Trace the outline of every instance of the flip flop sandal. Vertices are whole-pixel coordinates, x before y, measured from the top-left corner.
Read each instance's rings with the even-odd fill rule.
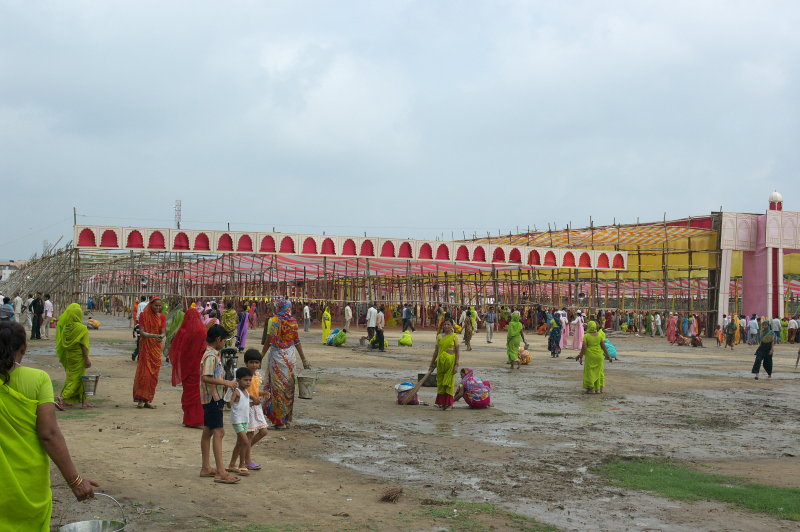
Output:
[[[242,467],[244,468],[238,468],[238,474],[242,476],[249,476],[250,474],[250,473],[247,467]]]
[[[243,476],[248,476],[249,472],[245,469],[233,468],[226,468],[227,472]]]
[[[214,481],[215,483],[228,484],[235,484],[239,482],[241,478],[235,477],[232,479],[216,479],[215,477]]]
[[[254,462],[252,462],[246,466],[248,470],[256,470],[254,471],[260,470],[263,468],[258,464]]]

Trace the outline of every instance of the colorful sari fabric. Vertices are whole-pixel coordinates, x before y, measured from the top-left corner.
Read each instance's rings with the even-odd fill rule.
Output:
[[[674,313],[669,319],[667,325],[666,333],[667,339],[670,343],[674,343],[676,339],[678,318]]]
[[[238,314],[232,307],[231,309],[227,309],[222,313],[221,320],[221,324],[226,330],[229,338],[235,336],[236,331],[238,326]]]
[[[789,325],[788,321],[784,318],[781,322],[781,343],[787,343],[788,341],[788,325]]]
[[[466,368],[464,370],[465,374],[462,380],[462,385],[464,389],[464,400],[470,408],[480,409],[489,407],[491,403],[490,392],[491,394],[491,385],[489,381],[483,381],[474,376],[473,370]]]
[[[605,332],[597,330],[596,322],[590,322],[584,340],[585,347],[584,356],[584,363],[583,386],[586,390],[600,391],[604,386],[604,362],[605,358],[601,345],[606,339]]]
[[[48,375],[43,371],[24,367],[20,367],[11,372],[10,383],[0,385],[0,459],[0,474],[3,480],[3,493],[0,499],[0,530],[14,531],[49,532],[52,507],[52,498],[50,474],[50,460],[39,439],[37,431],[38,405],[53,401],[52,384]]]
[[[347,339],[347,335],[344,330],[340,330],[335,336],[332,341],[331,345],[335,347],[339,347],[345,344]]]
[[[725,347],[731,346],[732,348],[735,344],[735,337],[738,330],[738,326],[735,320],[731,319],[731,320],[725,328]]]
[[[170,358],[172,365],[172,386],[182,385],[181,405],[184,413],[183,424],[189,427],[202,427],[204,423],[204,415],[200,397],[200,381],[201,369],[200,364],[207,345],[205,340],[207,331],[196,308],[190,308],[185,314],[182,324],[176,333],[170,349]]]
[[[521,332],[523,326],[517,313],[512,313],[508,326],[507,335],[507,354],[509,362],[514,362],[518,360],[519,356],[519,346],[521,342]]]
[[[265,412],[270,421],[277,426],[284,425],[292,420],[294,399],[296,352],[295,345],[300,343],[297,320],[291,315],[291,303],[284,299],[280,299],[275,302],[275,309],[276,315],[269,319],[267,337],[270,344],[267,363],[268,383],[272,398],[264,404]]]
[[[435,402],[437,406],[450,407],[454,404],[455,382],[455,377],[454,373],[456,358],[455,354],[460,341],[458,337],[454,332],[446,336],[439,334],[437,337],[437,355],[436,366],[437,394]]]
[[[561,329],[560,348],[565,350],[567,347],[567,337],[569,334],[569,327],[567,317],[563,314],[559,314],[559,321],[561,325]]]
[[[561,351],[561,326],[554,319],[550,319],[550,330],[548,338],[548,349],[553,357],[557,356]]]
[[[139,353],[136,372],[134,379],[133,394],[133,401],[151,403],[154,397],[161,365],[162,343],[153,338],[139,337]],[[161,298],[153,298],[141,313],[139,319],[141,331],[151,334],[161,334],[166,328],[166,316],[154,310],[153,303]]]
[[[572,331],[573,333],[572,345],[572,349],[579,350],[582,348],[582,344],[584,335],[584,325],[583,318],[579,316],[573,323]]]
[[[250,317],[248,312],[243,311],[238,314],[238,324],[236,332],[237,341],[236,346],[242,350],[246,350],[247,336],[249,332],[250,324]]]
[[[171,344],[185,317],[185,313],[180,306],[177,305],[167,316],[167,328],[163,351],[169,356]]]
[[[331,326],[331,315],[328,307],[326,306],[323,313],[321,321],[322,333],[322,343],[327,345],[327,339],[330,334]]]
[[[83,323],[83,311],[78,303],[71,303],[59,318],[56,331],[56,352],[61,363],[65,370],[66,376],[60,396],[68,403],[80,403],[84,401],[85,397],[83,381],[82,377],[87,373],[82,348],[90,349],[88,329]]]

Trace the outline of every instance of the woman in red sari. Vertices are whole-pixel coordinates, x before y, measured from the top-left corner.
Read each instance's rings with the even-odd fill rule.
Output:
[[[176,386],[181,383],[183,389],[182,394],[183,426],[201,428],[204,423],[204,415],[200,397],[200,391],[199,387],[201,370],[200,363],[206,348],[206,336],[207,330],[197,309],[193,307],[187,310],[182,324],[175,335],[170,348],[170,358],[172,365],[172,385]]]
[[[154,397],[161,365],[161,359],[163,344],[166,334],[166,317],[162,312],[163,304],[160,297],[154,297],[141,313],[139,317],[140,332],[138,360],[133,389],[133,399],[137,404],[137,408],[147,408],[152,409],[156,408],[152,403]]]

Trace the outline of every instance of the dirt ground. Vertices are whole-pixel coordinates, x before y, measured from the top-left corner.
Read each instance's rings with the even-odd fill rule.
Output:
[[[611,487],[591,471],[606,456],[660,456],[687,460],[705,470],[747,477],[762,483],[800,488],[800,408],[797,401],[800,372],[794,369],[797,346],[776,345],[774,379],[754,381],[749,373],[754,348],[739,345],[733,352],[714,347],[699,349],[671,346],[663,339],[614,337],[621,361],[606,366],[606,394],[589,396],[581,394],[581,368],[566,350],[558,360],[548,357],[543,336],[532,336],[533,363],[511,373],[506,363],[504,332],[488,345],[482,332],[474,337],[474,351],[462,353],[462,364],[493,384],[493,408],[471,411],[462,403],[444,413],[432,406],[396,406],[393,386],[426,370],[435,338],[430,331],[416,331],[412,348],[396,347],[399,330],[387,330],[388,353],[371,352],[357,345],[358,329],[343,348],[322,347],[318,330],[302,334],[304,348],[319,378],[314,399],[295,401],[295,425],[288,431],[272,431],[254,450],[254,458],[265,468],[232,487],[198,478],[200,431],[181,426],[180,389],[170,385],[170,367],[162,368],[154,411],[136,409],[130,396],[134,371],[130,331],[121,320],[104,318],[104,329],[91,332],[93,369],[102,374],[94,410],[59,413],[59,421],[80,471],[122,502],[131,531],[239,529],[254,524],[285,530],[461,530],[459,518],[430,511],[429,500],[448,499],[491,504],[566,530],[797,530],[798,524],[709,502],[685,503]],[[54,471],[54,525],[97,516],[113,518],[120,513],[107,499],[77,504]],[[49,341],[33,342],[23,363],[49,371],[59,390],[64,377]],[[498,530],[517,529],[523,526],[498,514],[477,524]],[[401,485],[405,491],[397,504],[378,502],[384,488]],[[422,388],[421,399],[432,404],[436,388]],[[232,431],[227,430],[224,446],[226,462],[233,444]],[[260,331],[250,334],[250,346],[258,342]]]

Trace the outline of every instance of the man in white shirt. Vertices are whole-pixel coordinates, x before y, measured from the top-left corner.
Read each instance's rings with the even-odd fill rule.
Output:
[[[376,324],[378,312],[374,304],[370,304],[366,314],[367,337],[370,341],[376,333]]]
[[[303,314],[304,332],[309,332],[311,322],[311,318],[310,309],[308,303],[306,303],[303,308]]]
[[[795,316],[789,320],[788,325],[788,342],[793,344],[796,340],[798,326],[797,317]]]
[[[771,329],[775,336],[774,341],[775,345],[780,343],[781,323],[779,318],[776,317],[771,320]]]
[[[49,339],[49,335],[50,323],[53,317],[53,305],[49,294],[44,294],[44,305],[43,322],[41,326],[41,331],[43,335],[44,339]]]
[[[653,325],[651,329],[651,336],[653,337],[657,335],[662,338],[663,332],[661,324],[661,317],[660,313],[656,312],[653,319]]]
[[[385,351],[385,343],[383,331],[385,324],[384,307],[380,306],[376,314],[375,325],[375,332],[376,342],[378,347],[381,352]]]
[[[140,314],[144,311],[148,304],[147,297],[148,296],[141,296],[140,299],[140,303],[138,304],[136,316],[137,320],[137,324],[139,319]]]
[[[15,320],[21,323],[23,314],[23,301],[21,297],[19,292],[15,292],[13,300],[13,306],[15,314]]]
[[[348,330],[350,329],[350,325],[352,318],[352,310],[349,304],[350,303],[345,303],[344,312],[344,324],[343,329]]]
[[[25,317],[26,323],[28,330],[32,330],[32,323],[33,313],[30,309],[31,304],[32,304],[34,299],[32,294],[28,294],[27,300],[25,302],[23,308],[23,316]],[[20,318],[20,322],[23,320]]]
[[[759,326],[757,317],[754,313],[750,319],[748,323],[747,343],[750,345],[754,345],[758,343],[758,334]]]

